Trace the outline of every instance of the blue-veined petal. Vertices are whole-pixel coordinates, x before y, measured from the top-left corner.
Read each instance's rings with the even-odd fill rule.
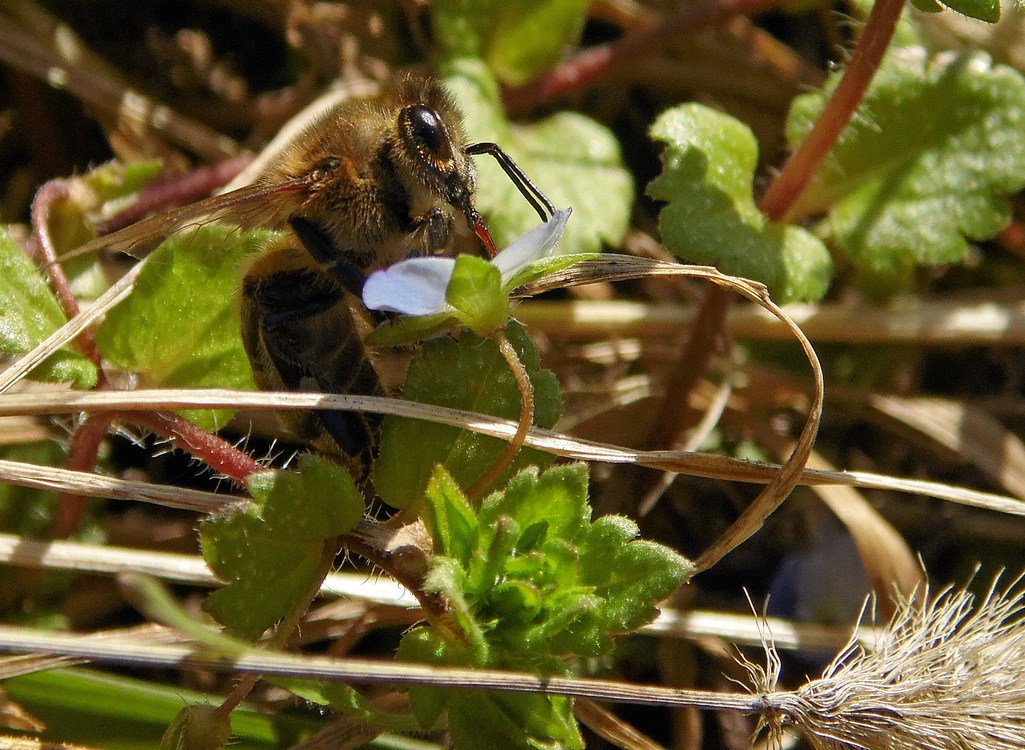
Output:
[[[492,262],[500,271],[503,283],[507,282],[533,262],[553,254],[559,243],[572,209],[568,208],[554,214],[549,221],[531,230],[516,240],[494,258]]]
[[[455,265],[454,258],[438,257],[419,257],[405,260],[371,274],[364,285],[363,300],[369,309],[415,316],[433,315],[453,310],[446,300],[446,293]],[[491,261],[501,274],[503,289],[508,290],[510,283],[532,263],[554,253],[572,210],[568,208],[554,214],[551,220],[533,229],[515,241]]]
[[[363,300],[368,309],[412,315],[430,315],[449,309],[445,296],[447,287],[452,275],[455,263],[454,258],[424,257],[407,259],[370,275],[363,288]]]

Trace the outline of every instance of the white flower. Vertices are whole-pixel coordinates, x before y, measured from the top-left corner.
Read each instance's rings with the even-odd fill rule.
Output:
[[[455,267],[456,259],[445,257],[419,257],[405,260],[370,275],[363,288],[363,301],[369,309],[415,316],[424,316],[448,312],[453,309],[446,300],[446,292]],[[500,271],[503,291],[508,291],[528,280],[521,277],[531,264],[554,254],[572,210],[568,208],[554,214],[549,221],[533,229],[515,241],[490,262]]]

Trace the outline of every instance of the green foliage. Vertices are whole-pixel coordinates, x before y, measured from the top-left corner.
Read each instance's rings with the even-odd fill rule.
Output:
[[[442,464],[461,484],[470,485],[503,452],[507,442],[445,425],[389,416],[384,421],[378,458],[373,469],[374,487],[383,500],[394,507],[402,508],[420,499],[437,464]],[[520,412],[521,396],[514,378],[494,341],[465,333],[457,340],[447,337],[428,341],[410,368],[404,391],[407,400],[473,411],[517,420]],[[545,427],[553,426],[562,405],[557,381],[552,373],[539,367],[536,349],[519,324],[511,324],[507,330],[509,338],[526,368],[534,388],[535,404],[535,424]],[[510,473],[528,465],[548,465],[552,458],[535,450],[523,450],[517,458]]]
[[[519,84],[537,76],[559,60],[565,47],[577,41],[585,20],[586,0],[441,0],[431,5],[432,29],[438,45],[437,54],[444,60],[459,58],[479,58],[485,61],[493,74],[504,83]]]
[[[596,657],[611,650],[613,635],[635,629],[656,617],[655,604],[678,587],[692,571],[690,563],[662,545],[636,540],[637,525],[623,517],[603,517],[591,523],[587,494],[588,476],[584,464],[556,467],[540,475],[535,467],[514,476],[505,491],[492,494],[475,510],[448,473],[438,468],[426,492],[425,520],[432,537],[435,555],[425,588],[446,597],[457,634],[432,626],[421,626],[404,636],[399,658],[438,664],[530,670],[544,674],[563,674],[572,668],[572,658]],[[424,726],[431,726],[445,710],[456,748],[512,747],[580,747],[569,700],[537,695],[527,696],[417,688],[411,691],[414,711]]]
[[[221,701],[220,697],[188,690],[179,685],[162,685],[137,679],[78,668],[63,668],[18,676],[4,680],[4,689],[9,698],[47,724],[47,737],[60,737],[64,742],[109,750],[150,750],[157,747],[162,735],[182,707],[183,702],[202,705]],[[263,713],[245,703],[231,713],[235,748],[269,748],[287,746],[314,728],[314,721],[293,717]]]
[[[941,12],[945,7],[972,18],[992,23],[999,21],[1001,14],[1000,0],[956,0],[940,2],[936,0],[911,0],[916,9],[929,13]]]
[[[27,257],[12,241],[6,231],[0,230],[0,341],[0,352],[19,355],[28,353],[66,322],[62,309],[46,280]],[[79,388],[88,388],[95,384],[97,377],[96,367],[88,359],[67,349],[62,349],[49,357],[29,374],[32,379],[54,382],[69,382]]]
[[[493,141],[499,143],[558,208],[572,206],[574,214],[561,244],[561,251],[568,253],[601,251],[603,245],[619,245],[628,225],[633,195],[632,178],[623,165],[617,140],[613,134],[597,122],[576,113],[561,112],[531,125],[513,125],[505,119],[497,84],[479,60],[461,58],[441,66],[444,80],[465,115],[464,120],[471,141]],[[477,157],[477,206],[488,219],[488,225],[499,247],[505,246],[537,224],[538,216],[492,158]]]
[[[9,533],[30,538],[41,538],[45,536],[57,504],[56,493],[40,489],[0,483],[0,529],[4,533]],[[67,453],[55,442],[40,442],[26,445],[3,447],[0,451],[0,458],[43,466],[61,465]]]
[[[241,264],[246,256],[260,249],[267,236],[267,232],[244,232],[228,226],[209,225],[172,237],[153,253],[137,280],[132,296],[109,313],[98,332],[97,343],[104,357],[121,368],[138,373],[141,387],[195,388],[210,387],[254,389],[250,366],[241,341],[239,314],[236,296]],[[210,430],[223,425],[231,415],[223,412],[192,410],[183,415]]]
[[[714,265],[726,273],[766,282],[775,299],[781,302],[818,299],[826,292],[832,268],[830,257],[822,242],[802,228],[769,221],[755,205],[752,195],[752,181],[757,159],[757,144],[749,128],[731,117],[699,104],[684,104],[661,114],[652,128],[652,137],[666,144],[662,153],[663,171],[648,187],[648,195],[668,203],[659,214],[662,242],[676,255],[688,261]]]
[[[209,596],[204,607],[232,633],[253,640],[283,616],[308,590],[328,545],[338,536],[351,530],[364,514],[364,500],[348,473],[341,466],[307,453],[300,458],[297,471],[267,471],[251,476],[246,484],[254,501],[232,509],[204,523],[201,528],[201,540],[204,558],[214,573],[229,583]]]
[[[1010,68],[993,64],[979,53],[930,60],[920,56],[890,54],[877,74],[856,117],[850,124],[793,211],[800,216],[828,212],[828,230],[833,241],[859,273],[864,286],[883,294],[907,285],[916,266],[957,262],[965,259],[969,241],[992,238],[1010,219],[1009,195],[1025,188],[1025,78]],[[838,80],[834,75],[823,91],[798,97],[791,109],[787,130],[789,141],[796,143],[807,133]]]
[[[468,327],[480,336],[486,336],[505,326],[509,316],[509,304],[508,293],[503,293],[500,271],[492,264],[483,259],[473,256],[461,255],[456,261],[452,277],[446,291],[446,301],[462,314],[473,316]]]
[[[160,750],[218,750],[225,747],[231,735],[231,724],[228,716],[219,713],[213,705],[198,704],[183,707],[173,721],[160,741]]]

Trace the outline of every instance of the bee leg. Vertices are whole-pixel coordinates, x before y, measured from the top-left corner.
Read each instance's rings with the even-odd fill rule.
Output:
[[[242,337],[258,385],[265,389],[383,396],[383,391],[373,364],[367,356],[345,300],[345,291],[331,274],[289,262],[289,256],[303,252],[296,249],[271,254],[255,264],[243,281]],[[290,414],[289,423],[300,438],[311,439],[329,452],[337,454],[359,474],[365,474],[373,457],[381,419],[379,415],[343,411],[326,410]]]
[[[289,224],[307,251],[318,263],[327,266],[343,287],[357,297],[361,297],[366,275],[359,267],[341,257],[341,250],[334,245],[329,236],[308,220],[298,216],[294,216],[289,219]]]

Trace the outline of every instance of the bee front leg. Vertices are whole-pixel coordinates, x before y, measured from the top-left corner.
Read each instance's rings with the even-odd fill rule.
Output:
[[[312,258],[329,269],[343,287],[355,296],[361,298],[366,275],[360,267],[342,257],[341,249],[335,246],[329,236],[308,220],[294,215],[289,221],[290,226]]]

